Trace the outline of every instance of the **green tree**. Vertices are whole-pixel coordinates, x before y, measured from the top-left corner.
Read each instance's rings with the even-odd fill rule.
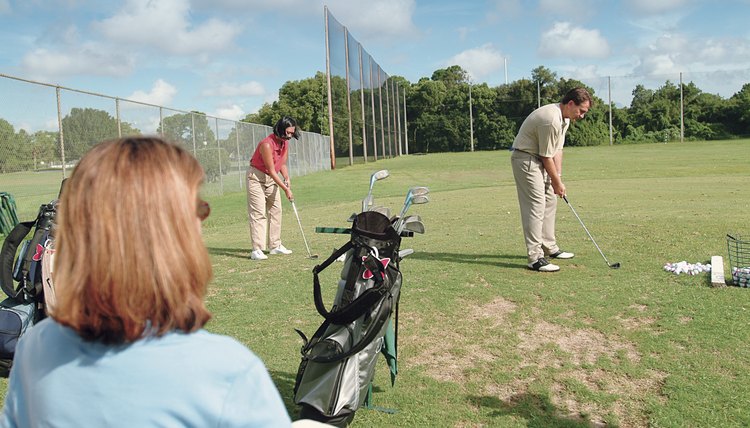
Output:
[[[57,132],[43,131],[38,131],[30,136],[29,145],[30,143],[30,150],[33,160],[34,169],[47,167],[51,164],[60,160],[58,146],[58,138],[59,134]]]
[[[6,173],[16,171],[18,170],[17,160],[15,154],[17,150],[14,126],[4,119],[0,119],[0,173]]]
[[[724,122],[729,130],[737,135],[746,136],[750,135],[750,83],[746,84],[728,100],[724,109]]]
[[[195,142],[195,147],[202,146],[215,146],[216,142],[216,136],[205,114],[197,111],[190,112],[192,113],[177,114],[163,118],[162,125],[156,131],[171,141],[179,142],[192,151]]]
[[[117,138],[118,136],[118,131],[116,119],[107,112],[102,110],[91,108],[72,108],[69,114],[62,119],[62,124],[64,140],[65,155],[66,161],[69,161],[78,159],[96,144],[102,141]]]
[[[532,70],[532,81],[533,81],[539,84],[539,103],[543,105],[551,103],[559,102],[561,97],[560,90],[556,73],[543,66],[539,66]]]

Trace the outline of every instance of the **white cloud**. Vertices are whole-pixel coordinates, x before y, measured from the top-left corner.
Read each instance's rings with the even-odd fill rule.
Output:
[[[358,41],[364,44],[371,40],[392,40],[417,34],[419,33],[413,21],[413,17],[416,7],[416,0],[295,0],[194,0],[196,5],[207,11],[218,8],[230,10],[247,15],[257,16],[259,12],[277,12],[287,17],[296,16],[303,16],[308,20],[312,18],[317,19],[322,18],[325,5],[338,22],[347,27]]]
[[[98,22],[94,22],[92,26],[113,42],[142,46],[144,45],[154,47],[171,54],[182,55],[192,55],[212,53],[229,48],[235,37],[241,33],[241,27],[236,24],[216,19],[211,19],[199,25],[193,25],[190,21],[190,5],[188,0],[162,0],[158,1],[142,0],[128,0],[124,6],[116,15]]]
[[[224,83],[216,87],[206,89],[201,93],[205,96],[226,97],[249,96],[262,96],[266,94],[266,90],[262,84],[256,81],[244,82],[246,83],[234,84]]]
[[[123,54],[104,49],[102,45],[94,43],[87,43],[75,50],[70,50],[64,47],[53,51],[42,48],[35,49],[25,54],[21,61],[21,69],[33,79],[46,81],[59,79],[64,77],[82,74],[121,77],[130,74],[134,67],[133,59]]]
[[[675,11],[684,7],[689,4],[692,0],[626,0],[624,3],[637,14],[642,14],[649,15],[666,13]]]
[[[493,45],[488,43],[479,47],[470,49],[462,52],[454,56],[445,62],[445,66],[458,65],[469,73],[472,80],[480,80],[504,68],[504,56]]]
[[[594,15],[596,10],[595,3],[590,0],[539,0],[539,9],[543,16],[562,16],[577,20],[586,19]]]
[[[580,27],[575,27],[567,22],[557,22],[547,31],[542,34],[539,49],[539,54],[543,56],[550,57],[591,58],[604,58],[609,55],[610,49],[607,40],[602,36],[598,30],[591,30]]]
[[[230,106],[220,107],[214,112],[208,115],[216,117],[223,119],[235,120],[235,121],[239,120],[243,118],[247,115],[241,107],[235,104]]]
[[[641,57],[641,64],[636,69],[636,73],[650,75],[663,75],[679,73],[681,71],[674,61],[674,56],[667,54],[652,54]]]
[[[413,17],[416,7],[416,0],[382,0],[378,1],[364,0],[331,0],[327,2],[329,10],[338,21],[352,31],[352,35],[361,43],[366,44],[367,39],[396,39],[416,35],[418,31],[413,21]]]
[[[133,92],[130,96],[126,97],[129,100],[163,106],[170,105],[177,92],[176,88],[162,79],[158,79],[153,85],[150,91],[146,92],[140,90]]]
[[[680,34],[673,34],[660,37],[644,48],[638,54],[640,63],[634,70],[635,74],[655,75],[672,74],[690,71],[708,71],[734,69],[750,67],[750,40],[744,39],[690,39]]]
[[[195,4],[206,9],[214,9],[218,8],[239,11],[250,11],[265,10],[278,11],[288,13],[297,13],[308,14],[314,11],[323,11],[323,2],[319,1],[301,0],[276,0],[272,1],[264,0],[194,0]]]

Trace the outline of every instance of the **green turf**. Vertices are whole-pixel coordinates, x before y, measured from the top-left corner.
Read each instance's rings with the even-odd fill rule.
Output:
[[[297,205],[312,252],[324,258],[348,239],[348,235],[313,233],[316,226],[349,227],[345,219],[359,208],[373,171],[387,167],[392,176],[375,184],[374,200],[398,213],[407,188],[419,185],[430,187],[430,204],[412,207],[411,213],[422,216],[428,233],[403,240],[402,247],[416,250],[404,261],[399,333],[399,377],[391,389],[383,360],[379,362],[374,385],[374,405],[397,410],[396,414],[359,410],[352,426],[421,426],[580,427],[595,425],[672,427],[749,425],[750,368],[750,288],[710,288],[709,274],[679,277],[661,269],[669,261],[707,262],[712,255],[723,255],[728,276],[726,233],[750,234],[750,140],[565,149],[564,173],[569,199],[610,261],[622,263],[622,269],[610,270],[564,202],[558,208],[558,240],[564,250],[576,253],[576,258],[559,262],[563,270],[549,274],[527,271],[517,201],[507,151],[407,156],[298,177],[293,181]],[[214,277],[207,300],[214,316],[207,329],[239,338],[265,361],[294,419],[297,415],[292,395],[301,342],[293,328],[312,334],[321,321],[312,302],[312,261],[305,258],[305,247],[290,206],[284,204],[283,243],[296,252],[290,256],[273,256],[262,262],[251,261],[245,194],[236,193],[208,198],[213,212],[204,225],[205,239],[214,263]],[[53,179],[40,185],[25,177],[0,175],[0,190],[29,192],[33,197],[13,193],[26,217],[55,194]],[[327,301],[331,301],[341,264],[335,264],[321,275]]]

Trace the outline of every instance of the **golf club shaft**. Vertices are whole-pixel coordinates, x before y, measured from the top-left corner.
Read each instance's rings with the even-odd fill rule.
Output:
[[[308,256],[308,258],[312,258],[312,255],[309,248],[300,219],[296,206],[294,200],[290,201],[296,218],[304,241]]]
[[[597,249],[598,251],[604,259],[608,266],[612,266],[604,254],[583,222],[572,205],[571,205],[566,196],[562,196],[564,200],[580,223],[590,239]]]

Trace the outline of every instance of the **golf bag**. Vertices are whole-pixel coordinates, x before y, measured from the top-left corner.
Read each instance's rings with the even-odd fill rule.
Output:
[[[297,330],[304,342],[301,351],[301,360],[294,389],[294,402],[301,406],[300,417],[319,421],[338,426],[345,426],[353,419],[355,411],[362,406],[369,394],[379,352],[384,353],[391,369],[392,383],[396,372],[395,333],[391,324],[391,314],[397,310],[402,278],[399,268],[399,248],[401,239],[386,216],[376,211],[364,211],[354,218],[350,241],[313,269],[314,298],[316,309],[325,320],[309,340],[301,331]],[[319,273],[343,254],[346,254],[338,289],[331,311],[327,310],[322,300]]]
[[[0,287],[8,297],[0,303],[0,376],[7,377],[11,367],[17,341],[28,328],[45,317],[47,304],[52,304],[54,297],[51,274],[54,251],[54,222],[57,210],[57,200],[41,205],[36,220],[18,223],[7,236],[0,251]],[[31,239],[25,239],[32,230]]]

